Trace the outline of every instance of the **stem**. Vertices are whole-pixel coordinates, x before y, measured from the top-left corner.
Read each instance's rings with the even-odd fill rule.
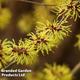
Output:
[[[26,0],[18,0],[16,1],[20,1],[33,4],[44,6],[57,6],[55,5],[51,5],[47,4],[34,1]]]
[[[15,59],[14,61],[8,64],[4,69],[6,69],[15,63]]]
[[[75,75],[76,73],[80,68],[80,61],[74,68],[72,71],[72,75]]]

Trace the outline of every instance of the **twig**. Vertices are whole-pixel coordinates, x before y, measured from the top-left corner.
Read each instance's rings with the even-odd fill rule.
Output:
[[[74,68],[72,71],[72,75],[75,75],[76,73],[80,68],[80,61]]]
[[[6,69],[15,63],[15,59],[14,61],[7,65],[4,69]]]
[[[18,0],[16,1],[20,1],[33,4],[44,6],[55,6],[57,5],[53,5],[49,4],[51,5],[44,3],[36,2],[36,1],[24,0]]]

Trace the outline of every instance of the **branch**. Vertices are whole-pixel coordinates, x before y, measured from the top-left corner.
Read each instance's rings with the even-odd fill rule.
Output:
[[[4,69],[6,69],[15,63],[15,60],[13,61],[7,65]]]
[[[51,5],[44,3],[36,2],[36,1],[24,0],[16,0],[19,1],[29,3],[38,5],[43,6],[57,6],[55,5]]]
[[[80,68],[80,61],[74,68],[72,71],[72,75],[76,75],[75,74]]]

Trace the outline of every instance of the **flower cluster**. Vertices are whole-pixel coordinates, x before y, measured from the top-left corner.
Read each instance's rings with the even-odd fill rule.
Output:
[[[53,5],[52,6],[48,6],[49,10],[50,10],[55,13],[59,13],[60,12],[64,9],[66,9],[66,5],[67,5],[72,1],[70,0],[44,0],[44,4],[45,3],[49,5]]]
[[[45,4],[46,3],[51,5],[53,5],[48,8],[51,9],[52,12],[57,14],[59,19],[59,17],[63,17],[61,18],[66,17],[66,19],[70,18],[68,19],[73,18],[75,22],[79,16],[80,19],[80,4],[79,0],[44,0]]]
[[[6,39],[3,41],[0,40],[0,68],[4,67],[7,63],[7,62],[11,61],[11,56],[10,58],[9,54],[11,50],[11,42]]]
[[[33,41],[37,41],[37,45],[36,44],[37,48],[39,47],[39,49],[37,50],[41,49],[42,51],[46,50],[46,52],[50,51],[51,49],[51,48],[59,46],[57,45],[60,44],[60,43],[64,38],[65,37],[69,35],[69,33],[71,30],[70,31],[70,26],[65,22],[67,21],[63,21],[60,23],[57,21],[55,21],[51,23],[50,21],[46,21],[46,23],[38,22],[37,21],[36,29],[36,33],[38,34],[34,35],[34,34],[31,35],[33,39]],[[38,47],[38,43],[39,45]]]
[[[69,18],[73,18],[75,22],[79,16],[80,19],[80,2],[77,0],[69,0],[71,1],[68,5],[67,4],[65,9],[64,10],[63,8],[61,12],[60,12],[58,17],[63,16],[61,17],[66,17],[66,19]]]
[[[32,33],[34,32],[27,34],[27,36],[28,38],[23,39],[25,40],[18,40],[20,41],[16,43],[15,40],[11,41],[9,41],[10,46],[8,47],[10,52],[7,52],[8,51],[8,48],[7,50],[6,48],[7,51],[6,52],[9,53],[7,54],[9,58],[10,56],[10,61],[13,60],[18,64],[23,64],[30,65],[35,62],[37,61],[37,57],[39,52],[41,52],[43,54],[46,52],[48,54],[50,50],[51,52],[52,48],[56,48],[61,42],[64,38],[65,37],[67,37],[70,31],[71,31],[69,25],[67,27],[66,22],[65,20],[63,23],[63,21],[60,23],[56,21],[55,20],[52,24],[50,21],[45,22],[47,23],[38,22],[36,25],[36,30],[35,28],[36,33]],[[2,51],[0,52],[3,54],[4,54]],[[2,57],[1,60],[3,60]],[[5,44],[4,47],[5,48]]]
[[[60,66],[62,65],[58,65],[54,64],[53,66],[47,65],[47,68],[44,69],[45,79],[46,80],[58,80],[56,79],[65,80],[72,80],[72,76],[70,70],[67,66],[64,65]],[[49,76],[48,78],[46,77]]]
[[[2,42],[1,40],[0,43],[0,68],[2,68],[8,63],[12,61],[15,61],[15,63],[20,64],[32,65],[33,64],[37,61],[38,55],[35,53],[38,53],[34,50],[34,46],[32,44],[31,46],[31,41],[27,39],[25,41],[19,40],[18,44],[15,44],[17,43],[13,40],[14,41],[9,41],[6,39]]]
[[[68,31],[70,31],[70,26],[69,26],[67,21],[60,21],[62,22],[57,21],[53,21],[52,23],[49,21],[44,21],[47,23],[37,22],[37,24],[36,28],[37,32],[45,31],[46,33],[47,34],[51,36],[52,34],[53,36],[58,34],[56,33],[58,33],[60,37],[60,34],[63,35],[61,34],[69,36],[68,35]]]
[[[44,52],[45,50],[48,54],[48,51],[51,51],[51,47],[52,48],[54,44],[52,42],[52,38],[49,38],[51,37],[45,34],[47,33],[43,32],[42,32],[35,34],[33,33],[29,34],[30,38],[32,41],[33,42],[32,45],[34,45],[35,49],[38,53],[40,50],[43,54]]]
[[[62,65],[57,65],[55,64],[52,66],[48,64],[46,68],[45,68],[40,72],[36,71],[38,72],[35,72],[27,74],[26,78],[28,79],[26,80],[33,80],[31,79],[36,80],[72,80],[72,75],[70,69],[66,66],[64,65],[60,66]]]
[[[37,57],[36,51],[34,50],[34,46],[32,45],[31,44],[29,40],[27,38],[25,41],[19,40],[18,45],[16,44],[14,40],[13,40],[12,44],[12,48],[10,56],[13,56],[11,57],[13,61],[14,59],[15,61],[15,63],[16,61],[18,65],[19,63],[22,64],[30,65],[36,61]],[[34,61],[34,59],[35,59],[35,60]]]

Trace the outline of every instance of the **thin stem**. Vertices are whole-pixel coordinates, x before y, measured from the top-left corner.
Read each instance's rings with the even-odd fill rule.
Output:
[[[15,59],[14,61],[8,64],[4,69],[6,69],[15,63]]]
[[[72,71],[72,75],[75,75],[76,73],[80,68],[80,61],[74,68]]]
[[[42,3],[34,1],[26,0],[18,0],[16,1],[20,1],[33,4],[44,6],[57,6],[55,5],[51,5],[44,3]]]

